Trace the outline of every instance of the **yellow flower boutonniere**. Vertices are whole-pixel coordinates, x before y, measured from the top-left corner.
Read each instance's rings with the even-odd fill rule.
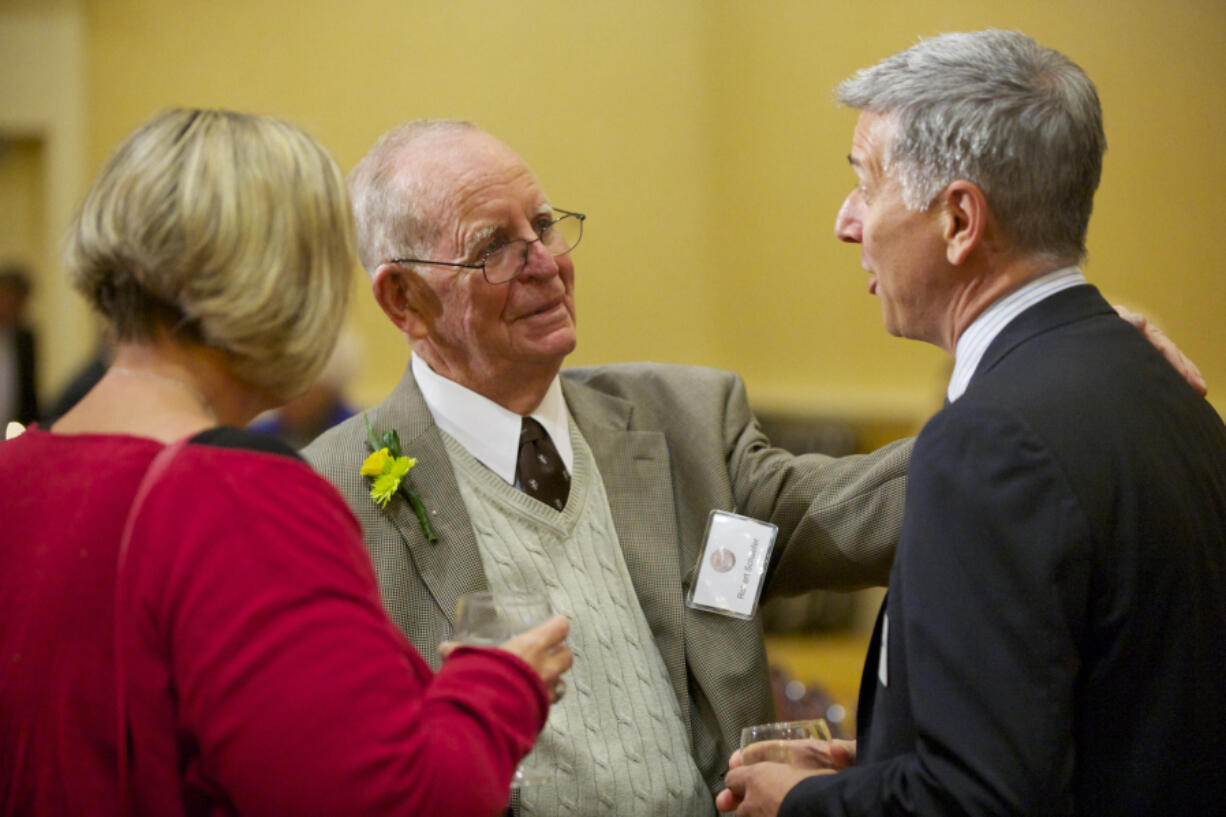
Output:
[[[381,508],[385,508],[393,495],[399,490],[409,502],[418,518],[427,539],[432,542],[437,540],[422,502],[408,484],[408,473],[416,463],[416,459],[403,455],[398,434],[395,429],[384,432],[381,438],[376,436],[367,417],[364,413],[369,443],[372,453],[364,460],[359,472],[372,481],[371,498]]]

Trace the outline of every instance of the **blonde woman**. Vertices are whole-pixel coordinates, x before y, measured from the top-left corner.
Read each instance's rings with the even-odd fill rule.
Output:
[[[67,261],[75,285],[106,322],[115,345],[114,363],[95,388],[48,430],[33,428],[0,446],[0,520],[0,815],[172,814],[494,814],[506,808],[512,771],[542,727],[556,683],[571,661],[561,616],[495,649],[457,648],[436,677],[385,616],[357,523],[340,496],[285,446],[241,429],[258,413],[283,402],[313,380],[328,358],[343,319],[354,248],[348,200],[340,172],[327,152],[295,127],[273,119],[221,111],[177,110],[158,115],[125,141],[88,194],[69,239]]]

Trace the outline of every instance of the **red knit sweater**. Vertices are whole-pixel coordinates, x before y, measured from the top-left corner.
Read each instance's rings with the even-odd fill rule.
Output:
[[[486,815],[506,808],[510,775],[544,723],[548,702],[538,677],[509,652],[461,648],[436,677],[385,615],[356,521],[338,494],[305,464],[287,456],[204,444],[208,434],[183,450],[151,492],[141,512],[125,565],[122,637],[130,738],[131,798],[135,813],[201,815]],[[0,815],[109,815],[118,813],[115,632],[117,555],[121,532],[134,492],[160,444],[144,438],[96,435],[57,435],[33,429],[0,446]]]

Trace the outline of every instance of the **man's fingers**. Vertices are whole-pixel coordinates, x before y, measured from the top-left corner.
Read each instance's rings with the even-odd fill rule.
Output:
[[[722,813],[727,813],[734,812],[740,804],[740,798],[734,795],[730,790],[725,788],[717,796],[715,800],[715,805],[718,811]]]
[[[1134,312],[1120,305],[1114,305],[1116,312],[1145,336],[1145,338],[1161,352],[1167,360],[1201,396],[1207,395],[1207,384],[1199,369],[1162,330],[1155,326],[1142,314]]]
[[[716,807],[721,812],[733,812],[739,807],[744,795],[745,778],[746,772],[744,768],[736,768],[725,774],[724,783],[725,788],[716,796]]]
[[[1121,305],[1116,304],[1114,308],[1121,317],[1138,329],[1144,329],[1147,322],[1145,317],[1140,313],[1134,312]]]
[[[854,740],[847,740],[837,739],[830,744],[830,752],[833,768],[847,768],[855,764],[855,760],[856,744]]]
[[[750,744],[740,750],[740,759],[742,764],[747,765],[771,760],[782,761],[786,750],[781,753],[780,747],[783,746],[784,741],[766,740]]]

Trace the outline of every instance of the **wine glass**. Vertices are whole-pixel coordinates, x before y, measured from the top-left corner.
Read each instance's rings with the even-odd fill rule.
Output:
[[[524,591],[501,593],[486,590],[465,593],[457,601],[454,640],[462,644],[481,646],[499,646],[509,639],[543,623],[552,615],[552,608],[546,596],[538,591]],[[531,752],[518,766],[511,781],[512,789],[549,782],[549,771],[533,761]]]
[[[741,749],[751,744],[764,741],[777,741],[798,740],[813,738],[830,742],[832,737],[825,719],[815,719],[761,724],[743,728],[741,734]],[[788,751],[786,746],[780,743],[769,750],[763,760],[778,762],[788,762]]]

